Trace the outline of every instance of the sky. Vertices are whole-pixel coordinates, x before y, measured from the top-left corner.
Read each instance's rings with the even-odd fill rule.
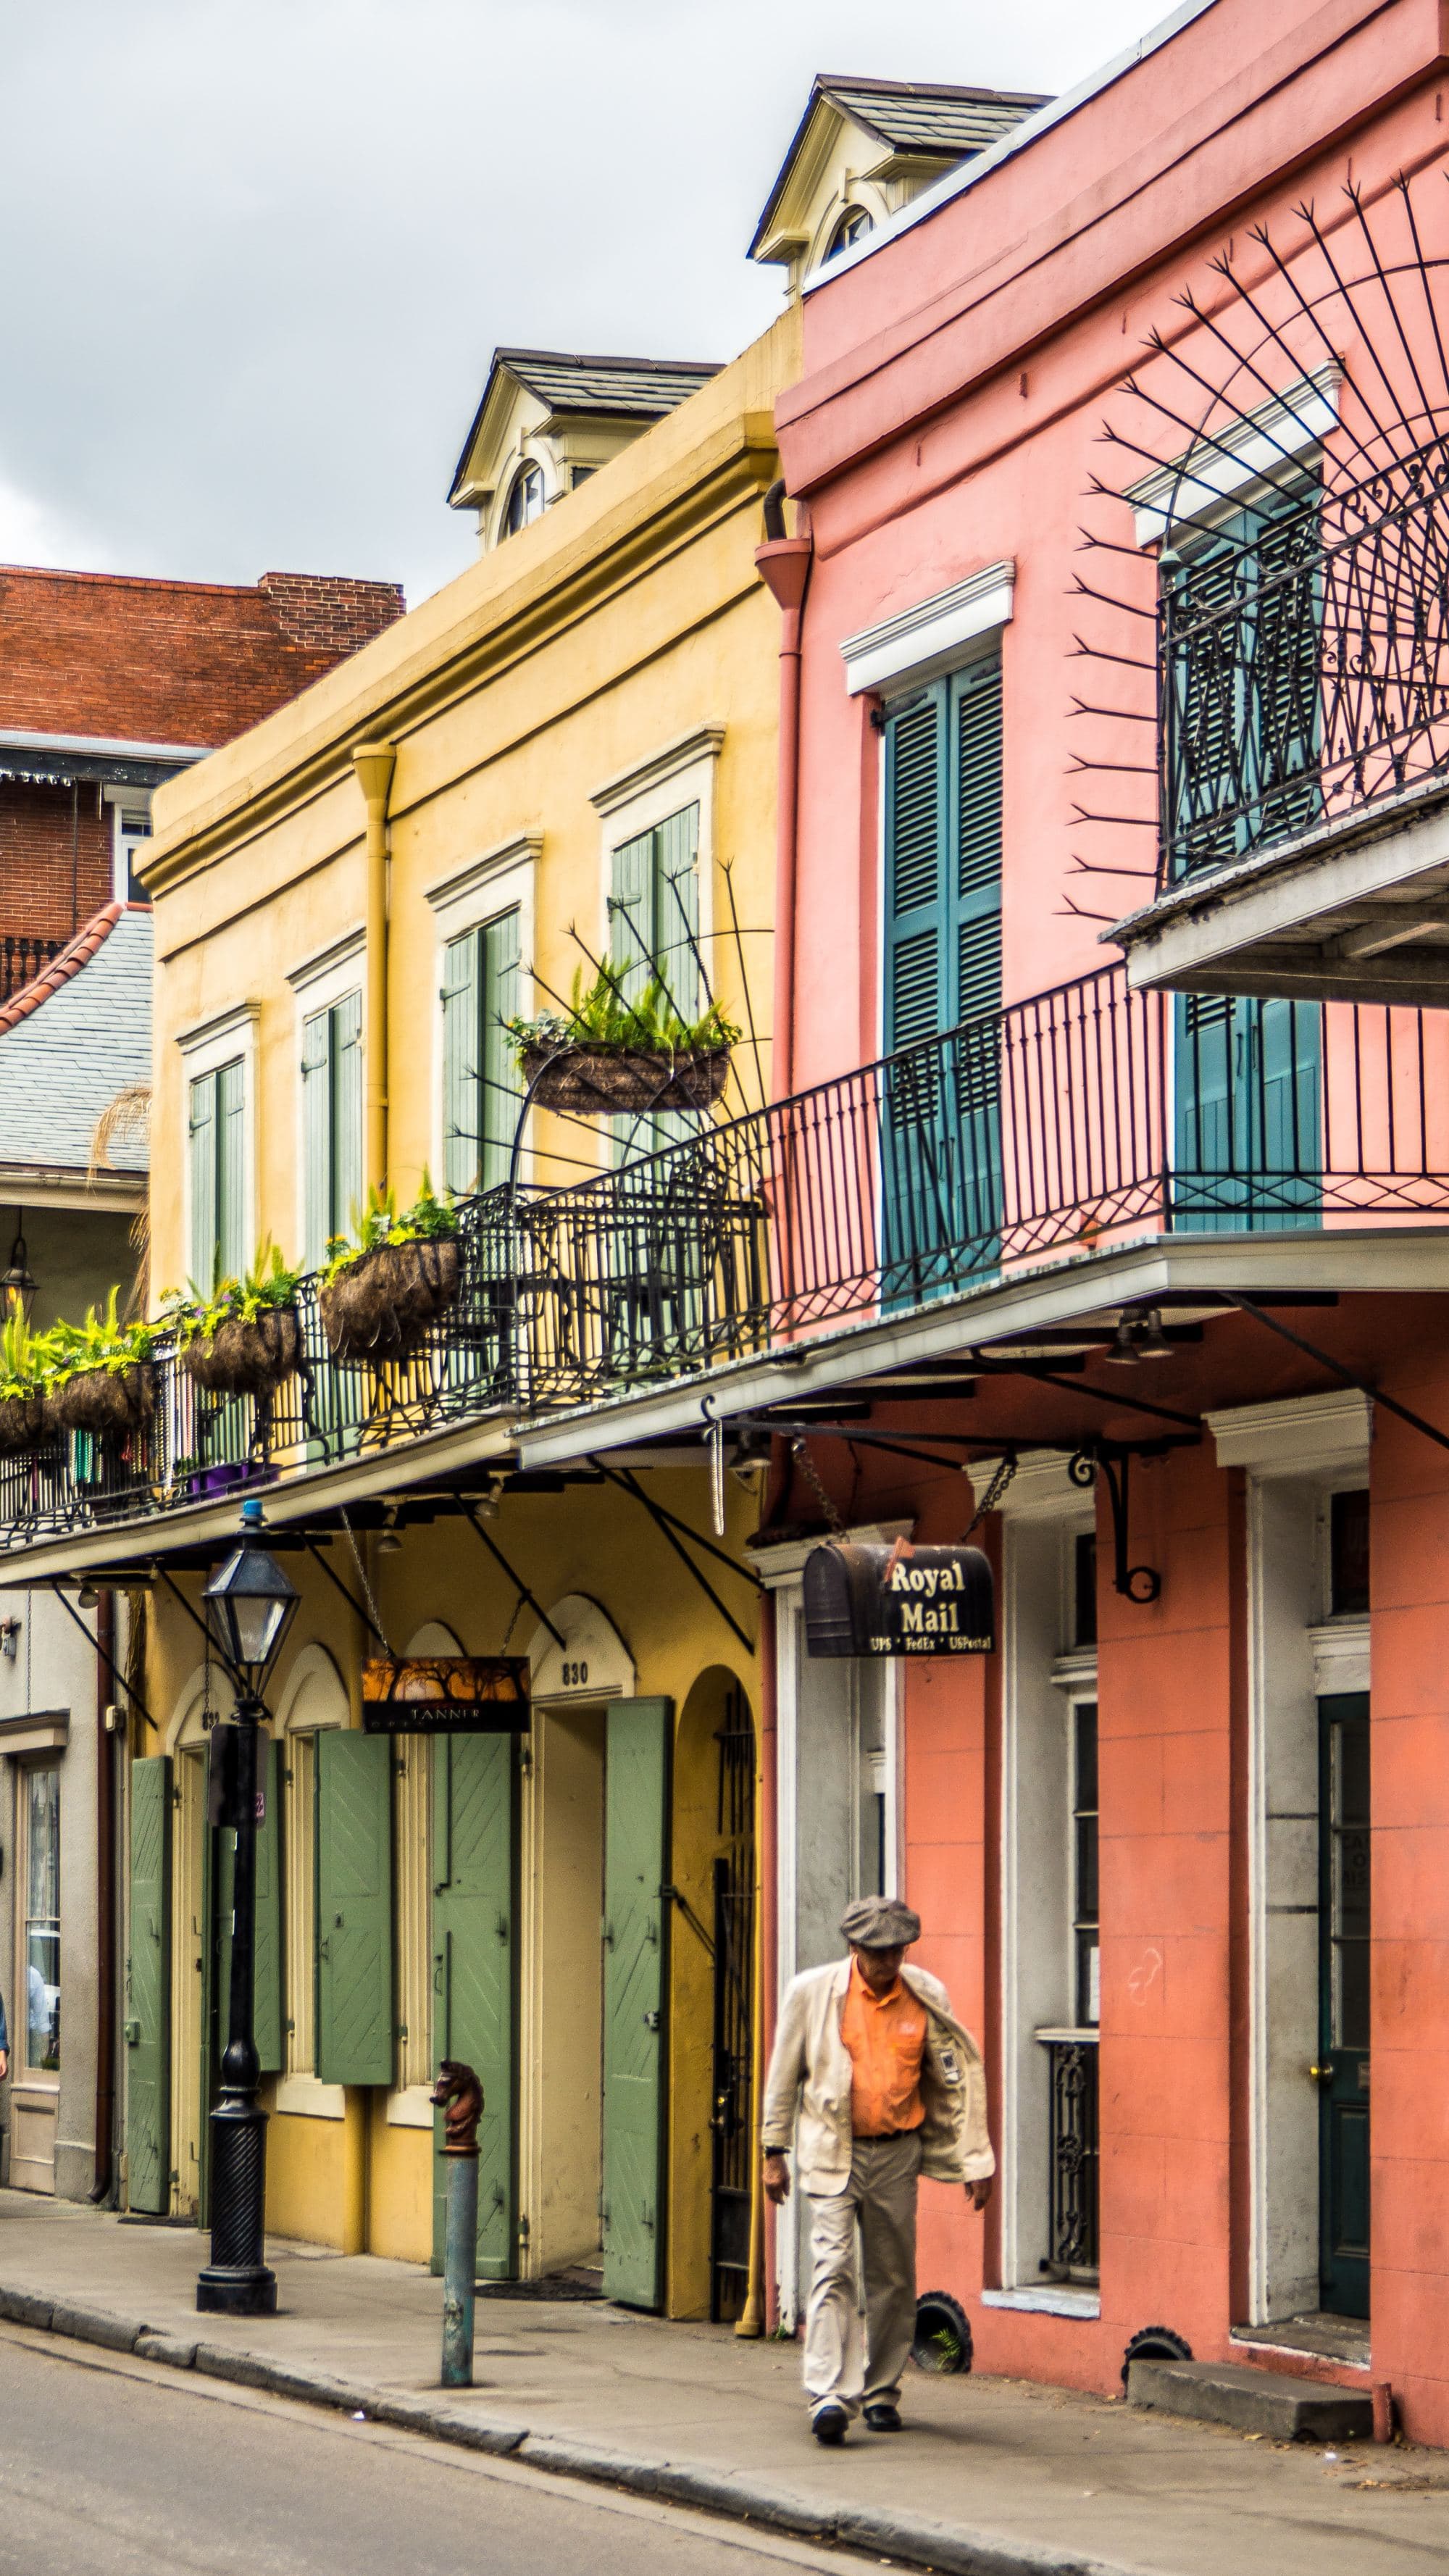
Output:
[[[4,0],[7,136],[0,167],[7,309],[0,391],[0,560],[248,583],[270,568],[401,578],[414,604],[474,559],[474,522],[444,499],[494,344],[727,360],[780,309],[780,276],[744,258],[754,224],[819,69],[1059,92],[1155,24],[1161,0],[822,0],[378,0]]]

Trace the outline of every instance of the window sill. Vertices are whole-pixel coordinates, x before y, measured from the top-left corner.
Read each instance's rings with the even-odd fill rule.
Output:
[[[1100,2293],[1094,2289],[1063,2284],[1002,2290],[984,2290],[981,2294],[981,2305],[990,2308],[1089,2320],[1101,2317]]]
[[[429,2087],[419,2084],[395,2090],[387,2097],[386,2120],[388,2125],[432,2131],[435,2117]]]
[[[295,2074],[278,2078],[274,2107],[277,2114],[341,2120],[345,2115],[345,2092],[343,2086],[324,2083],[312,2074]]]

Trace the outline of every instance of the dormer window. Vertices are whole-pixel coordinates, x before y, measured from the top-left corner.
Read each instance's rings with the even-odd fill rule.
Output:
[[[501,535],[508,538],[542,516],[545,504],[543,476],[537,464],[525,463],[516,474],[508,495],[502,520]]]
[[[868,236],[874,229],[873,217],[864,208],[853,205],[845,209],[831,234],[825,256],[830,257],[850,248]]]

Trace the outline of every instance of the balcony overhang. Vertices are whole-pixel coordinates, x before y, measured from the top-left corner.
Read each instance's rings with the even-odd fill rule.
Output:
[[[520,1465],[526,1471],[586,1464],[628,1445],[703,1436],[708,1421],[702,1398],[720,1420],[849,1390],[884,1372],[965,1355],[988,1343],[1017,1341],[1064,1326],[1092,1324],[1110,1334],[1121,1312],[1201,1297],[1209,1308],[1226,1296],[1277,1299],[1358,1293],[1441,1293],[1449,1277],[1449,1227],[1335,1230],[1274,1235],[1156,1235],[1139,1243],[1041,1265],[911,1310],[809,1338],[682,1382],[514,1427]]]
[[[336,1465],[315,1468],[274,1482],[237,1486],[216,1499],[123,1517],[0,1549],[0,1581],[8,1589],[46,1588],[73,1580],[113,1581],[120,1586],[155,1566],[211,1551],[218,1555],[235,1542],[241,1500],[261,1499],[267,1530],[279,1536],[312,1534],[375,1501],[385,1502],[420,1486],[445,1486],[512,1457],[515,1447],[507,1418],[495,1413],[416,1435]]]
[[[1324,819],[1310,831],[1224,867],[1192,875],[1103,935],[1123,950],[1131,987],[1438,1008],[1449,1006],[1449,778],[1435,777],[1369,807]]]

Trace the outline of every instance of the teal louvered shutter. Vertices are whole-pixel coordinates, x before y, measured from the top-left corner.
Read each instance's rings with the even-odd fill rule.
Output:
[[[170,2207],[170,2055],[169,1968],[171,1949],[170,1897],[171,1761],[160,1755],[136,1760],[131,1767],[129,1950],[127,1964],[126,2140],[129,2208],[163,2216]]]
[[[217,1164],[216,1147],[216,1074],[211,1072],[192,1080],[189,1086],[188,1146],[190,1202],[190,1276],[194,1287],[204,1295],[209,1294],[216,1280],[218,1257],[216,1191]]]
[[[482,1137],[481,1184],[487,1189],[507,1180],[522,1090],[513,1043],[505,1024],[519,1014],[521,959],[519,911],[513,908],[488,923],[482,936],[481,975],[482,1022],[477,1113],[478,1131]]]
[[[447,1187],[458,1195],[468,1194],[477,1186],[482,1156],[482,1134],[478,1119],[479,942],[476,930],[447,943],[444,954],[443,1013],[444,1173]]]
[[[332,1112],[331,1163],[331,1232],[355,1234],[361,1216],[363,1144],[363,1073],[362,996],[355,991],[335,1003],[331,1012],[331,1090]]]
[[[1000,1044],[999,1014],[1002,1002],[1002,698],[1000,661],[996,658],[971,666],[953,685],[955,757],[955,1018],[958,1025],[956,1083],[960,1118],[956,1221],[961,1239],[979,1246],[977,1262],[995,1261],[1001,1217]]]
[[[318,1934],[317,2070],[320,2080],[347,2085],[389,2085],[393,2077],[394,2047],[390,1744],[387,1737],[330,1729],[317,1737],[317,1912]]]
[[[217,1155],[216,1218],[217,1257],[222,1277],[239,1277],[247,1267],[249,1248],[246,1237],[245,1198],[245,1068],[240,1058],[219,1068],[216,1079]]]
[[[515,1877],[516,1742],[508,1735],[464,1735],[434,1741],[432,1774],[434,1887],[432,1911],[435,2063],[454,2058],[473,2067],[483,2087],[484,2110],[479,2129],[477,2278],[510,2279],[516,2269],[517,2223],[515,2135],[517,1976]],[[442,2115],[436,2122],[434,2177],[434,2271],[442,2271],[448,2161],[442,2154]]]
[[[333,1231],[331,1164],[332,1013],[324,1010],[304,1020],[301,1070],[304,1166],[304,1258],[307,1268],[317,1268],[325,1261],[327,1243]]]
[[[264,1792],[264,1816],[256,1831],[253,2030],[262,2074],[279,2073],[283,2065],[283,1961],[280,1808],[282,1767],[278,1743],[263,1737],[259,1749],[259,1765]]]
[[[889,1054],[936,1034],[948,1022],[944,850],[947,794],[943,692],[936,688],[889,718],[886,737],[885,1050]]]

